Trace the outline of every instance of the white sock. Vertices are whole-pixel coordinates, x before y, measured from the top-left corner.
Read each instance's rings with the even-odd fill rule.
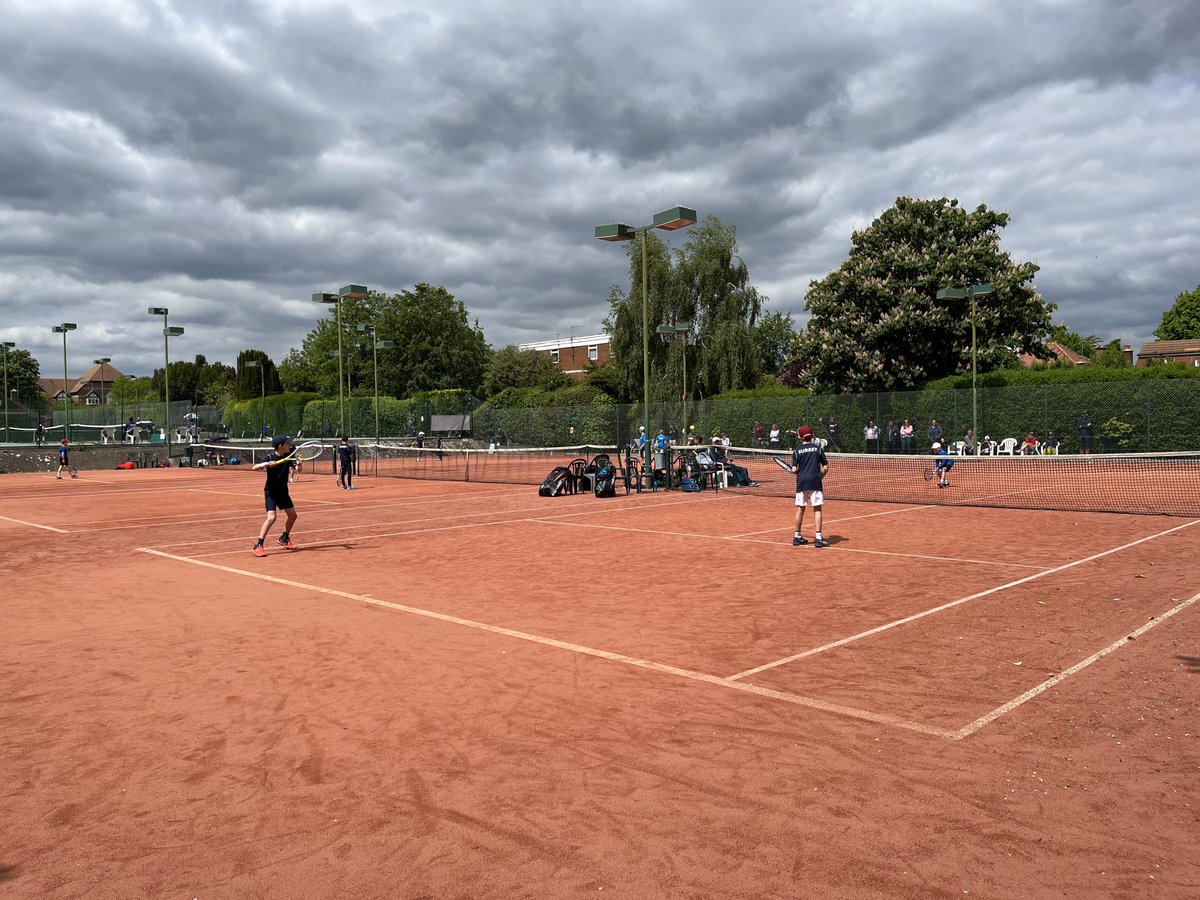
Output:
[[[798,538],[801,537],[801,533],[798,531],[797,530],[794,534],[794,537]]]
[[[822,533],[818,530],[815,535],[815,536],[818,540],[823,539]]]

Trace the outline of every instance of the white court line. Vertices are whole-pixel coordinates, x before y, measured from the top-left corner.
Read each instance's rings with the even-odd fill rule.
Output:
[[[554,524],[548,520],[560,517],[605,514],[624,510],[649,508],[647,504],[642,506],[624,507],[610,507],[561,513],[556,516],[524,517],[513,519],[500,519],[478,523],[468,523],[422,528],[409,528],[397,531],[374,534],[350,535],[340,539],[330,539],[303,544],[302,549],[341,545],[349,540],[365,541],[381,538],[495,526],[528,523],[541,523]],[[227,543],[235,540],[244,541],[246,537],[236,538],[232,537],[199,542],[177,542],[155,545],[156,548],[180,546],[194,546],[204,543],[212,544]],[[341,526],[304,532],[302,534],[317,534],[341,531],[353,528],[373,528],[397,523],[371,523],[358,526]],[[447,519],[474,518],[483,515],[497,515],[504,512],[523,512],[527,509],[501,511],[497,513],[478,513],[432,518],[424,521],[437,521]],[[196,559],[244,553],[243,549],[197,554],[191,557]]]
[[[1078,560],[1039,572],[1035,574],[955,600],[884,624],[860,633],[729,676],[731,680],[740,679],[845,645],[980,598],[1012,588],[1104,557],[1158,538],[1200,523],[1199,518],[1166,530]]]
[[[929,509],[942,508],[936,505],[928,504],[920,506],[905,507],[897,509],[890,509],[885,511],[852,516],[842,516],[835,519],[831,518],[827,520],[831,524],[837,524],[843,522],[875,517],[891,515],[908,512]],[[753,532],[730,535],[731,538],[747,538],[779,531],[786,527],[790,530],[790,526],[780,526],[774,528]],[[858,501],[837,501],[841,502],[860,502]]]
[[[1069,668],[1055,675],[962,728],[949,734],[956,741],[967,737],[991,722],[1037,696],[1100,659],[1114,652],[1172,616],[1200,600],[1200,592],[1161,614],[1129,634]]]
[[[67,534],[72,532],[50,526],[33,523],[4,516],[0,516],[0,520],[11,522],[17,524],[58,533]]]
[[[948,738],[952,733],[948,730],[902,719],[898,717],[840,705],[768,688],[733,681],[713,675],[546,637],[358,594],[332,589],[163,552],[152,548],[140,548],[140,551],[167,559],[222,571],[280,585],[323,594],[533,643],[737,691],[934,736]]]
[[[790,541],[768,541],[732,536],[659,530],[626,526],[615,526],[583,522],[548,522],[549,517],[539,517],[528,521],[545,521],[549,524],[556,524],[579,527],[632,532],[651,535],[674,536],[704,538],[712,540],[751,543],[782,548],[792,554],[797,555]],[[916,554],[899,552],[836,547],[830,549],[836,552],[853,553],[905,558],[937,562],[946,562],[1042,570],[1042,566],[1024,564],[993,560],[984,560]]]

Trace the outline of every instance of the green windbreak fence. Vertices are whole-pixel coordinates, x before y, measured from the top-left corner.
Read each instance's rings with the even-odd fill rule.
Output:
[[[871,420],[880,428],[880,449],[886,451],[886,427],[889,419],[900,425],[907,417],[914,427],[913,452],[925,452],[930,421],[936,419],[949,440],[961,440],[973,421],[971,390],[948,390],[736,399],[654,404],[647,422],[641,404],[494,409],[485,404],[474,412],[471,435],[480,442],[514,446],[558,446],[582,443],[623,445],[645,424],[652,437],[661,428],[684,442],[694,429],[706,443],[713,435],[727,435],[735,446],[752,447],[756,420],[769,436],[773,424],[780,426],[782,444],[788,444],[787,432],[804,423],[813,426],[818,436],[827,438],[830,419],[839,423],[841,450],[864,453],[868,448],[864,430]],[[977,396],[979,439],[986,435],[998,442],[1009,436],[1019,440],[1032,430],[1041,441],[1054,431],[1066,453],[1079,451],[1078,419],[1085,412],[1092,422],[1092,452],[1109,453],[1190,451],[1200,449],[1200,379],[1176,379],[979,388]]]
[[[753,447],[756,420],[767,435],[776,424],[781,432],[781,446],[789,445],[788,432],[805,423],[828,440],[831,419],[840,424],[839,448],[850,453],[869,450],[863,429],[873,420],[880,430],[880,450],[886,452],[886,425],[909,419],[914,427],[913,452],[925,453],[930,420],[937,419],[949,441],[961,440],[972,423],[972,393],[969,389],[830,395],[766,397],[652,404],[648,421],[641,406],[606,402],[585,406],[546,406],[500,410],[458,391],[410,399],[355,397],[346,399],[346,414],[351,435],[357,439],[375,436],[377,420],[380,437],[405,440],[421,432],[471,439],[478,445],[541,447],[626,444],[644,423],[652,438],[661,427],[683,444],[693,432],[707,442],[715,435],[727,435],[734,446]],[[1054,431],[1067,454],[1079,450],[1078,418],[1085,412],[1093,423],[1093,453],[1174,452],[1200,450],[1200,377],[978,388],[978,437],[1022,439],[1031,430],[1041,441]],[[264,419],[271,432],[318,437],[337,436],[340,411],[337,399],[290,405],[272,403],[268,396],[266,405],[247,401],[220,410],[172,401],[171,420],[176,428],[185,425],[185,415],[197,412],[204,435],[220,434],[237,440],[258,435]],[[73,424],[97,426],[123,422],[129,417],[161,424],[163,407],[160,401],[72,409]],[[30,429],[37,421],[22,411],[10,415],[10,425]],[[63,420],[63,412],[47,412],[47,425]],[[23,440],[26,432],[16,432],[13,440]]]

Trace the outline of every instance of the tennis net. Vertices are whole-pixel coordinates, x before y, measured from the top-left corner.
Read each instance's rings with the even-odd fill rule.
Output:
[[[1200,452],[1110,455],[942,457],[830,453],[824,493],[828,499],[930,505],[1000,507],[1035,510],[1087,511],[1200,517]],[[428,448],[368,444],[360,447],[359,474],[437,480],[540,484],[552,468],[605,452],[619,462],[615,448],[591,445],[547,448],[498,449]],[[796,478],[778,466],[774,460],[790,461],[790,451],[732,448],[729,452],[731,466],[724,479],[730,486],[751,481],[755,486],[736,489],[745,496],[793,496]],[[676,484],[679,471],[694,462],[694,452],[705,448],[675,448],[671,457],[672,485]],[[936,459],[953,460],[948,488],[940,488],[932,470]]]
[[[359,447],[358,474],[433,480],[470,481],[540,485],[553,467],[569,465],[575,459],[589,460],[596,454],[615,454],[614,448],[584,445],[546,448],[498,449],[445,448],[435,449],[385,444],[366,444]]]

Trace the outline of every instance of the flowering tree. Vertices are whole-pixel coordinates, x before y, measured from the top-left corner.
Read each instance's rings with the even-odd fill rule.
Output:
[[[971,370],[971,300],[935,298],[940,287],[966,288],[977,283],[992,283],[994,292],[976,296],[977,359],[980,372],[1001,367],[1021,351],[1042,355],[1054,305],[1044,301],[1031,283],[1039,267],[1032,262],[1016,263],[1000,247],[999,230],[1007,224],[1009,216],[980,206],[970,213],[948,198],[925,200],[901,197],[866,229],[853,233],[848,260],[824,278],[811,283],[805,302],[811,317],[791,369],[800,383],[819,391],[846,392],[911,389],[938,377]]]

